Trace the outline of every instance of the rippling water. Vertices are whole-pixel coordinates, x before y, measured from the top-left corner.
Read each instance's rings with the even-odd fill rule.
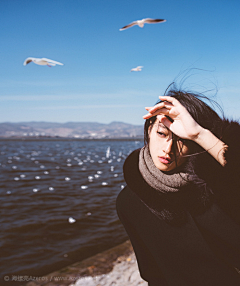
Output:
[[[135,149],[142,147],[142,141],[37,141],[33,142],[15,141],[4,142],[0,141],[0,169],[1,223],[0,257],[1,255],[0,271],[1,275],[44,275],[68,265],[86,258],[123,242],[127,236],[117,216],[115,208],[115,200],[122,187],[125,185],[122,172],[123,163],[128,154]]]

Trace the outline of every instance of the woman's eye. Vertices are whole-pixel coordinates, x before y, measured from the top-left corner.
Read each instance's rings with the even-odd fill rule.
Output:
[[[157,132],[160,136],[165,137],[167,135],[161,132]]]

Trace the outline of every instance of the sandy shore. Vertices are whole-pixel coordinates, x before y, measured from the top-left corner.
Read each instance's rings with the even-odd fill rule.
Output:
[[[139,274],[136,258],[131,245],[130,241],[127,241],[122,244],[84,260],[73,264],[60,270],[49,274],[43,277],[38,281],[32,281],[24,285],[27,286],[64,286],[68,285],[75,286],[135,286],[139,285],[144,286],[148,285],[147,281],[142,280]]]

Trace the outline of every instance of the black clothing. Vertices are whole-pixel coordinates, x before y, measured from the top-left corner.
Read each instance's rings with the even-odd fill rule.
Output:
[[[200,178],[196,185],[192,185],[191,189],[179,191],[175,194],[159,195],[144,181],[138,167],[139,150],[135,150],[126,160],[124,167],[124,174],[127,185],[119,194],[117,200],[117,209],[118,215],[128,234],[135,252],[141,277],[148,282],[150,286],[240,286],[240,182],[239,178],[240,172],[240,153],[239,149],[240,135],[240,128],[239,123],[223,121],[223,130],[221,140],[229,146],[225,154],[227,163],[224,168],[208,154],[199,157],[194,161],[197,177]],[[169,221],[166,215],[160,216],[150,210],[149,206],[158,206],[158,213],[170,211]],[[198,191],[203,188],[211,190],[204,193],[209,195],[209,200],[202,200],[202,193]]]

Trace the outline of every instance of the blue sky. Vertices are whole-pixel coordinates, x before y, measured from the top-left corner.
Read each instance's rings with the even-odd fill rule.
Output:
[[[107,123],[114,121],[120,121],[135,124],[143,124],[142,116],[146,113],[144,107],[154,105],[170,83],[176,78],[180,79],[184,72],[193,68],[204,69],[190,71],[191,76],[185,83],[186,88],[198,91],[213,89],[207,96],[212,96],[218,88],[217,100],[223,107],[227,116],[239,119],[240,101],[240,2],[236,0],[164,0],[45,0],[37,1],[1,0],[0,5],[0,60],[1,64],[0,75],[0,122],[45,121],[55,122],[84,121]],[[147,17],[167,19],[165,23],[150,25],[145,25],[143,29],[135,26],[124,31],[118,31],[121,27],[133,21]],[[23,62],[28,57],[45,57],[64,63],[64,66],[47,67],[30,64],[23,66]],[[145,66],[141,72],[130,72],[131,68],[140,65]]]

